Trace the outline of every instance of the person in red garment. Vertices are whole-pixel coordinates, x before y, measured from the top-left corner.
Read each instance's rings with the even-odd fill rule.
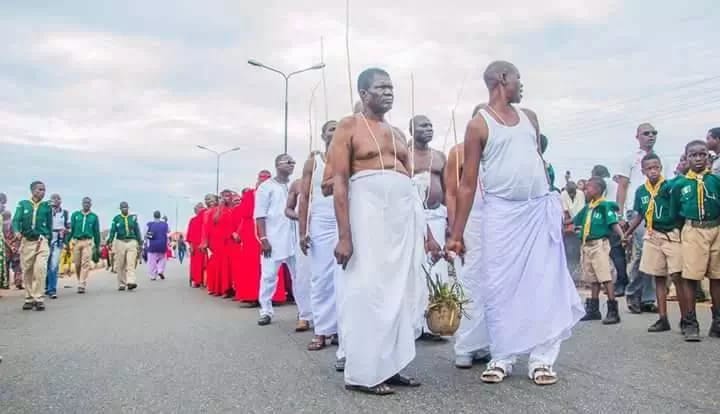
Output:
[[[205,279],[205,284],[209,295],[219,295],[219,282],[218,273],[220,267],[219,254],[221,252],[223,243],[220,243],[222,239],[216,216],[219,210],[218,201],[218,197],[213,194],[208,194],[205,198],[207,208],[204,214],[202,236],[203,237],[202,248],[207,257]]]
[[[249,303],[253,306],[259,306],[258,302],[260,282],[260,261],[261,247],[258,239],[253,215],[255,202],[255,189],[247,188],[242,191],[242,198],[237,212],[239,219],[239,226],[237,232],[241,241],[239,260],[235,260],[233,270],[235,290],[235,301]],[[286,288],[284,282],[284,267],[279,270],[278,284],[272,302],[281,303],[286,301]],[[259,172],[256,187],[271,177],[271,172],[264,170]]]
[[[217,256],[215,271],[215,276],[217,284],[213,295],[229,298],[233,296],[232,287],[232,282],[230,270],[230,251],[233,231],[232,222],[232,205],[233,191],[224,189],[221,193],[221,200],[217,208],[213,217],[213,221],[215,224],[214,241],[211,241],[211,249]],[[214,250],[212,246],[215,246]]]
[[[194,207],[195,216],[191,218],[188,224],[188,228],[186,234],[186,240],[190,250],[190,283],[193,288],[198,288],[203,285],[203,275],[205,268],[205,253],[200,247],[202,243],[202,235],[203,221],[205,209],[203,203],[199,203]]]

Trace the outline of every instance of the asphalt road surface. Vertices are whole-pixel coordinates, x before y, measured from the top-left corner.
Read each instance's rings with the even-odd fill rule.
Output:
[[[47,312],[21,311],[22,297],[0,298],[0,354],[5,359],[0,366],[0,413],[17,413],[421,413],[432,412],[469,413],[720,413],[720,340],[707,338],[697,345],[683,342],[677,330],[677,312],[672,315],[673,332],[652,335],[646,332],[656,315],[629,315],[622,304],[622,324],[609,327],[597,323],[581,324],[564,346],[556,367],[561,379],[554,387],[539,388],[527,380],[525,360],[517,365],[515,373],[500,385],[485,385],[480,380],[481,366],[463,372],[453,367],[452,343],[419,343],[417,357],[406,372],[422,381],[424,386],[383,398],[344,391],[342,375],[333,371],[334,347],[318,352],[305,351],[312,334],[292,332],[295,317],[294,306],[279,307],[272,326],[257,327],[257,310],[243,308],[235,302],[209,297],[203,290],[188,288],[186,268],[171,262],[167,281],[148,281],[143,267],[139,274],[139,289],[134,292],[117,292],[115,276],[101,270],[91,278],[87,295],[77,295],[74,289],[61,289],[59,299],[47,302]],[[708,331],[709,307],[699,308],[703,337]]]

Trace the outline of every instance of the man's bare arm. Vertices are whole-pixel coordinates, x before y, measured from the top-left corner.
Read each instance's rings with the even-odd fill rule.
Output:
[[[440,179],[441,189],[444,196],[443,200],[440,202],[445,205],[446,205],[447,201],[446,192],[445,180],[444,179],[445,171],[447,167],[447,160],[445,154],[439,151],[435,150],[432,151],[435,151],[440,158],[442,162],[442,164],[440,173],[441,181]]]
[[[351,140],[354,129],[355,121],[354,117],[347,117],[340,121],[336,128],[330,148],[330,152],[328,156],[333,173],[333,187],[334,203],[338,228],[338,236],[340,240],[351,241],[351,231],[349,219],[349,210],[348,191],[349,179],[351,171],[351,162],[352,144]]]
[[[298,220],[298,214],[295,209],[298,203],[298,197],[300,189],[300,181],[296,180],[291,185],[288,192],[288,199],[286,204],[285,213],[286,217],[292,220]]]
[[[488,129],[483,117],[476,117],[469,122],[466,130],[464,144],[464,153],[463,172],[457,194],[457,198],[455,216],[451,237],[454,240],[461,240],[469,216],[476,190],[480,162],[488,134]]]
[[[629,187],[629,178],[624,176],[620,175],[617,182],[618,186],[617,189],[616,202],[620,208],[621,216],[621,220],[625,217],[625,204]]]
[[[457,148],[453,146],[449,153],[445,167],[443,170],[443,186],[445,190],[445,198],[448,214],[448,231],[451,231],[454,222],[456,206],[458,181],[458,164],[459,160]]]
[[[267,237],[266,228],[265,223],[266,225],[265,217],[261,217],[263,218],[258,218],[254,221],[256,221],[256,227],[258,236],[260,240],[266,239]]]
[[[299,233],[301,238],[306,236],[308,232],[307,226],[308,222],[310,195],[310,190],[315,161],[312,155],[306,161],[303,168],[301,181],[300,184],[300,194],[301,196],[299,202],[298,214],[299,224]]]

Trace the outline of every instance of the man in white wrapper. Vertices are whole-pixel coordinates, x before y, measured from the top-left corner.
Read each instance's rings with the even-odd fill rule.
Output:
[[[485,70],[484,79],[490,93],[489,103],[468,125],[465,137],[463,172],[457,198],[456,218],[446,248],[449,253],[463,254],[463,241],[467,246],[464,274],[467,279],[475,278],[478,289],[472,291],[472,299],[484,306],[492,359],[480,378],[486,383],[499,383],[510,373],[518,355],[529,354],[528,376],[538,385],[550,385],[558,381],[553,366],[559,354],[561,342],[570,336],[572,328],[584,314],[583,306],[567,269],[561,233],[563,213],[558,193],[549,191],[549,182],[539,150],[539,129],[536,115],[531,111],[513,107],[521,100],[522,86],[517,68],[509,62],[494,62]],[[479,171],[482,163],[482,195],[477,192]]]
[[[410,120],[409,131],[413,138],[411,144],[411,176],[422,201],[426,222],[432,232],[434,238],[443,248],[447,233],[447,209],[445,205],[445,190],[442,178],[446,163],[445,155],[441,152],[431,148],[429,144],[433,138],[434,132],[432,123],[426,115],[417,115]],[[429,292],[425,284],[422,294],[418,295],[418,312],[415,330],[416,338],[423,340],[435,341],[443,339],[438,335],[432,334],[427,326],[425,314],[428,303]],[[447,282],[448,276],[447,261],[441,260],[432,265],[428,263],[424,265],[426,270],[434,277],[438,274],[443,282]]]
[[[347,389],[378,395],[386,395],[394,392],[390,386],[419,386],[418,382],[399,373],[415,358],[415,342],[414,327],[417,315],[417,296],[425,282],[421,267],[424,261],[423,234],[427,236],[425,248],[438,255],[440,249],[427,228],[423,215],[422,204],[409,176],[408,148],[401,132],[384,121],[384,114],[391,109],[393,101],[393,86],[388,73],[380,69],[367,69],[358,78],[358,90],[363,103],[363,111],[359,114],[344,118],[339,122],[330,148],[335,210],[338,228],[338,243],[335,249],[336,261],[341,267],[336,283],[340,340],[346,356],[344,378]]]
[[[304,332],[310,330],[310,324],[313,319],[311,299],[311,271],[310,260],[304,255],[296,255],[296,271],[291,276],[293,297],[297,307],[298,313],[298,318],[295,330],[297,332]],[[302,179],[297,179],[291,184],[289,189],[285,214],[291,221],[293,226],[294,245],[300,240],[298,220],[299,216],[299,206],[301,198],[301,191]]]
[[[262,183],[257,190],[254,214],[258,236],[261,243],[261,275],[259,295],[260,309],[260,318],[257,323],[262,326],[270,324],[273,315],[272,298],[276,288],[279,267],[285,262],[293,278],[296,271],[295,248],[295,230],[291,221],[285,214],[289,189],[289,177],[294,170],[295,162],[288,154],[281,154],[275,158],[276,176]]]
[[[328,340],[333,344],[338,344],[337,331],[338,333],[335,299],[335,274],[338,267],[333,252],[334,248],[337,243],[337,227],[332,196],[324,196],[321,189],[327,158],[327,149],[332,139],[337,123],[329,120],[322,126],[322,138],[326,146],[326,152],[312,152],[303,169],[299,212],[300,246],[304,256],[310,254],[311,291],[310,295],[315,336],[308,346],[308,350],[317,351],[325,348]]]

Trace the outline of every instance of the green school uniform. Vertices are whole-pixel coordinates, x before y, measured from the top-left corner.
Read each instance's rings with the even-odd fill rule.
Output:
[[[671,194],[673,186],[673,181],[664,181],[654,199],[655,203],[652,226],[653,230],[659,231],[665,233],[670,232],[682,226],[682,219],[671,209]],[[634,206],[633,210],[640,214],[644,218],[648,210],[651,197],[649,192],[644,184],[636,188]]]
[[[31,241],[35,241],[43,237],[50,243],[52,232],[52,208],[49,202],[43,201],[36,203],[30,200],[23,200],[19,202],[13,217],[13,231],[21,233],[24,238]]]
[[[720,219],[720,177],[707,173],[703,178],[703,207],[701,210],[698,200],[698,182],[694,179],[689,179],[684,176],[680,176],[675,179],[672,188],[671,198],[672,208],[678,215],[685,219],[697,221],[712,221]]]
[[[619,209],[616,203],[609,201],[603,201],[597,205],[594,209],[590,209],[590,203],[587,203],[579,213],[574,217],[573,221],[575,226],[580,229],[579,237],[582,241],[583,234],[587,233],[587,237],[584,241],[590,241],[608,238],[613,232],[612,225],[619,223],[617,212]],[[586,222],[587,214],[592,214],[590,221],[590,228],[586,229]]]
[[[94,243],[95,249],[98,249],[100,245],[100,228],[98,216],[93,212],[89,212],[86,214],[81,211],[77,211],[72,214],[70,221],[70,231],[68,235],[68,240],[85,240],[92,239]]]
[[[134,215],[123,216],[122,214],[118,214],[113,220],[110,229],[110,233],[108,239],[108,245],[116,238],[120,240],[137,240],[140,245],[142,243],[139,226],[138,225],[136,216]]]

